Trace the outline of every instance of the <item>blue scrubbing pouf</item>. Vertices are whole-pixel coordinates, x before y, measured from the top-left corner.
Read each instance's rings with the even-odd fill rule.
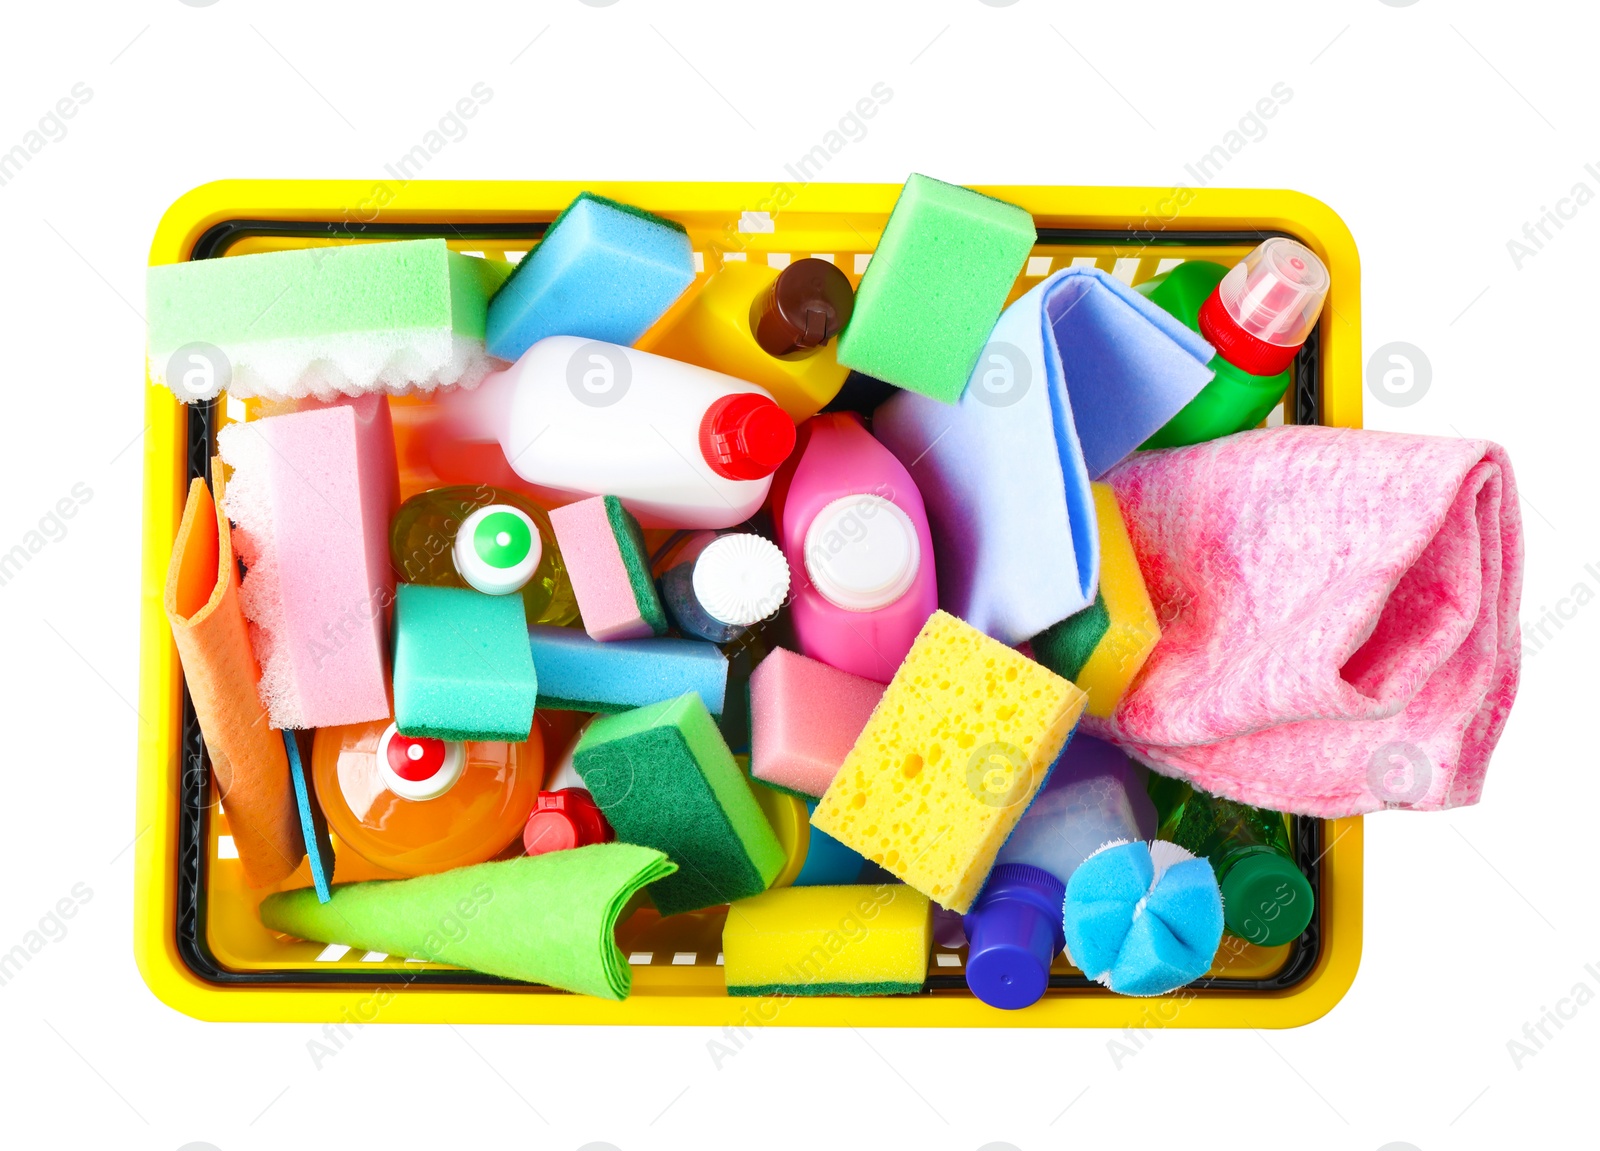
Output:
[[[1103,849],[1079,866],[1067,884],[1063,924],[1068,958],[1087,975],[1121,995],[1148,996],[1165,994],[1203,975],[1209,969],[1221,939],[1223,920],[1220,890],[1209,862],[1169,843],[1124,842]]]
[[[540,243],[521,263],[488,304],[486,345],[490,355],[513,362],[541,338],[565,335],[631,346],[671,305],[695,278],[691,239],[680,225],[636,208],[584,192],[550,225]]]

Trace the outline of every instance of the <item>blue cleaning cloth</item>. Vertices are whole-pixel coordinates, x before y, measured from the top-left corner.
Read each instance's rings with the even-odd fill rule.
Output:
[[[630,346],[663,314],[695,278],[691,239],[681,227],[661,218],[583,192],[551,226],[537,247],[525,258],[488,304],[486,343],[490,355],[513,362],[536,342],[551,335],[566,335]]]
[[[334,861],[331,843],[325,824],[311,794],[310,783],[301,758],[294,731],[285,730],[280,733],[283,737],[309,868],[319,903],[327,903],[331,900],[330,879],[334,869]]]
[[[1063,380],[1090,479],[1098,479],[1137,448],[1182,409],[1214,376],[1208,365],[1215,351],[1200,335],[1107,272],[1088,267],[1066,269],[1046,279],[1038,287],[1054,374]],[[1027,295],[1012,306],[1020,308]]]
[[[1099,569],[1098,534],[1087,469],[1050,334],[1044,323],[1044,305],[1051,278],[1025,294],[1002,313],[961,398],[954,406],[904,390],[876,408],[871,430],[908,468],[923,499],[935,548],[941,607],[1003,643],[1015,645],[1094,603]]]
[[[1223,930],[1222,899],[1211,863],[1165,843],[1150,844],[1132,841],[1102,850],[1083,863],[1068,880],[1063,920],[1067,955],[1084,973],[1121,995],[1146,996],[1166,994],[1202,976],[1211,967]]]
[[[591,639],[581,629],[539,625],[528,628],[530,648],[537,676],[539,708],[614,713],[678,697],[692,690],[699,693],[708,710],[717,717],[723,713],[729,672],[728,660],[717,645],[704,641],[673,638],[651,638],[602,642]]]

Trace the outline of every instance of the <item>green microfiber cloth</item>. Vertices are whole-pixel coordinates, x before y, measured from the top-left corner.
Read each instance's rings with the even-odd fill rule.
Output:
[[[857,290],[852,317],[837,344],[837,361],[853,370],[948,403],[958,401],[1037,237],[1031,215],[1022,208],[915,173],[907,179]]]
[[[260,905],[261,920],[268,928],[308,940],[331,942],[458,966],[489,974],[616,1000],[628,996],[632,972],[613,938],[616,921],[637,890],[674,872],[677,867],[657,850],[618,842],[476,865],[410,879],[335,885],[330,902],[319,905],[314,890],[302,889],[270,895]]]
[[[709,907],[758,894],[770,885],[787,862],[785,852],[700,695],[691,691],[675,699],[617,715],[596,718],[575,748],[574,767],[621,841],[645,844],[666,852],[680,868],[676,875],[654,886],[649,894],[663,916]]]
[[[447,739],[524,742],[532,728],[537,692],[537,681],[528,639],[524,602],[520,595],[492,596],[469,589],[403,584],[397,587],[394,623],[393,687],[396,725],[403,736]]]
[[[1092,605],[1060,621],[1033,638],[1030,642],[1036,661],[1066,679],[1075,680],[1110,627],[1110,616],[1103,596],[1098,592]]]

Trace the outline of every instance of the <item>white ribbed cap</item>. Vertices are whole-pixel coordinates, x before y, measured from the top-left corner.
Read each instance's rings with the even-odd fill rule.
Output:
[[[694,595],[708,615],[719,622],[732,627],[749,627],[774,615],[783,605],[790,586],[790,572],[782,552],[770,541],[755,534],[731,534],[720,537],[705,548],[695,562],[691,582]]]

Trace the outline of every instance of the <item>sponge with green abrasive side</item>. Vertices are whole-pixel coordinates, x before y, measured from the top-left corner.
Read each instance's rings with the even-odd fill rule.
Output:
[[[959,399],[1037,237],[1031,216],[1022,208],[915,173],[908,178],[858,288],[852,318],[839,339],[836,359],[851,369],[950,404]]]
[[[615,923],[633,895],[642,887],[671,874],[676,867],[658,851],[626,843],[609,843],[459,868],[413,879],[335,885],[330,902],[319,904],[311,888],[273,894],[262,902],[259,913],[266,928],[309,940],[335,943],[442,963],[614,1000],[628,996],[632,974],[614,939]]]
[[[919,993],[925,981],[931,945],[931,912],[928,897],[903,884],[781,888],[741,901],[731,907],[722,934],[727,993],[734,996],[787,995],[875,995]]]
[[[565,563],[585,629],[592,639],[607,641],[665,635],[669,625],[651,573],[649,554],[638,522],[614,496],[596,496],[551,510],[550,522]]]
[[[403,736],[458,740],[523,742],[530,737],[537,695],[537,680],[529,646],[522,596],[491,596],[469,589],[403,584],[397,588],[394,628],[394,700],[396,725]]]
[[[1111,621],[1103,594],[1097,593],[1093,604],[1055,624],[1029,641],[1034,657],[1039,663],[1067,679],[1075,680],[1109,629]]]
[[[621,714],[596,718],[574,750],[574,767],[620,840],[664,850],[680,869],[649,892],[662,916],[696,910],[762,893],[782,871],[787,859],[774,831],[699,694],[692,691],[677,698]]]
[[[497,364],[484,349],[488,299],[512,272],[512,265],[451,252],[442,238],[309,248],[154,266],[147,273],[149,374],[152,382],[167,386],[184,402],[209,400],[225,388],[234,396],[285,399],[433,389],[445,385],[475,386]]]

